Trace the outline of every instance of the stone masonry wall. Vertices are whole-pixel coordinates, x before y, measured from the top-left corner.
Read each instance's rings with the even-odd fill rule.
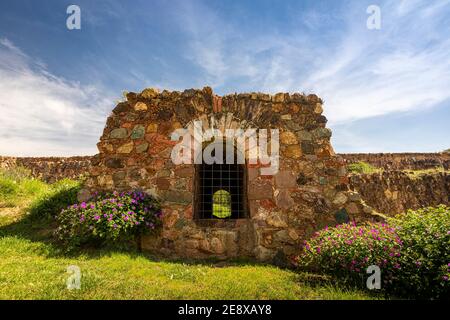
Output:
[[[343,159],[335,154],[330,143],[331,131],[325,127],[327,120],[322,114],[322,101],[315,95],[310,95],[279,93],[273,96],[261,93],[233,94],[221,97],[215,95],[208,86],[200,90],[189,89],[183,92],[149,89],[145,89],[141,94],[129,93],[126,101],[119,103],[109,117],[98,147],[100,153],[79,196],[80,200],[87,199],[94,191],[107,190],[122,191],[137,188],[153,194],[161,199],[163,208],[163,228],[157,236],[144,238],[142,245],[144,249],[179,257],[200,258],[211,257],[226,258],[244,256],[263,260],[280,259],[295,253],[301,242],[319,228],[351,220],[359,221],[374,218],[371,214],[372,209],[364,204],[358,194],[348,190],[348,179]],[[247,198],[249,213],[248,219],[221,220],[217,219],[197,219],[194,205],[195,165],[175,165],[170,158],[172,148],[178,141],[171,141],[171,133],[178,128],[192,129],[193,120],[200,120],[204,130],[213,127],[223,131],[228,128],[280,129],[280,159],[279,172],[273,176],[260,175],[261,164],[251,165],[247,163]],[[247,157],[251,150],[246,150]]]
[[[64,178],[75,178],[88,172],[93,162],[95,162],[95,156],[54,157],[10,157],[0,156],[0,168],[8,168],[19,165],[29,169],[34,177],[43,179],[48,182],[52,182]],[[357,153],[353,154],[337,154],[344,159],[347,164],[362,161],[372,164],[374,166],[388,170],[415,170],[428,169],[438,167],[443,167],[448,171],[450,167],[450,154],[446,153],[382,153],[372,154]]]
[[[430,169],[438,167],[442,167],[446,170],[450,170],[450,153],[371,153],[367,154],[363,153],[356,153],[352,154],[339,154],[345,159],[348,164],[361,161],[366,162],[376,167],[388,170],[415,170]]]
[[[399,171],[383,171],[385,172],[366,175],[354,175],[350,176],[350,188],[359,192],[367,204],[371,206],[379,212],[389,215],[405,212],[409,209],[415,209],[442,204],[450,205],[450,176],[447,172],[443,172],[416,176],[411,176],[406,173]]]
[[[62,157],[4,157],[0,156],[0,168],[10,168],[18,166],[21,166],[29,169],[33,177],[42,179],[47,182],[51,183],[64,178],[76,178],[87,173],[90,169],[93,158],[92,156]]]

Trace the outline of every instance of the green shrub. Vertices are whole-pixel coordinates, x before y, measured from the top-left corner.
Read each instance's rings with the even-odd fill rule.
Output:
[[[434,208],[427,208],[414,211],[410,210],[408,212],[389,219],[389,223],[396,226],[398,235],[402,239],[403,243],[402,255],[400,261],[402,269],[397,276],[402,285],[399,288],[402,294],[407,294],[414,291],[420,297],[435,297],[437,298],[450,297],[450,207],[442,206]]]
[[[305,241],[302,252],[296,260],[297,265],[301,268],[310,271],[335,276],[342,282],[348,284],[361,284],[368,266],[373,265],[379,266],[386,282],[393,281],[395,275],[393,271],[398,267],[398,259],[402,245],[403,244],[393,228],[385,224],[369,223],[358,226],[353,223],[339,225],[333,228],[326,228],[316,233],[309,241]]]
[[[299,268],[334,276],[338,281],[360,285],[365,283],[367,266],[374,265],[380,266],[382,281],[382,288],[387,292],[400,296],[420,298],[439,298],[450,297],[450,256],[449,252],[450,244],[450,208],[443,206],[423,209],[406,213],[389,220],[387,224],[366,223],[359,226],[352,224],[345,224],[317,232],[310,240],[306,241],[301,253],[295,260]]]
[[[61,210],[71,204],[75,203],[77,200],[77,194],[80,188],[80,182],[68,179],[63,179],[52,184],[46,192],[41,194],[34,200],[30,206],[30,213],[32,217],[39,218],[48,218],[56,216]]]
[[[380,171],[379,170],[379,169],[373,166],[368,163],[364,162],[360,162],[353,163],[348,165],[347,168],[350,173],[368,174],[376,172]]]
[[[152,197],[142,192],[135,192],[121,193],[113,192],[115,193],[97,196],[89,202],[84,202],[70,206],[66,209],[63,209],[57,217],[58,226],[55,232],[55,237],[70,248],[85,244],[110,244],[119,241],[136,239],[135,237],[154,230],[160,225],[161,212],[159,203]]]

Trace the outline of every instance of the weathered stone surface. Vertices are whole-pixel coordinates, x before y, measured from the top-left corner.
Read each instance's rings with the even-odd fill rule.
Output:
[[[115,169],[119,168],[123,168],[124,166],[121,159],[117,158],[110,158],[105,161],[105,163],[106,167]]]
[[[312,135],[309,131],[301,130],[299,131],[297,131],[297,137],[300,142],[303,141],[308,141],[312,140]]]
[[[409,209],[416,209],[428,206],[436,206],[440,204],[450,204],[449,192],[450,188],[450,175],[447,173],[437,173],[428,175],[410,176],[407,173],[399,171],[385,171],[381,174],[379,173],[360,175],[350,175],[350,188],[358,192],[367,204],[377,211],[385,214],[392,215],[405,212]],[[364,212],[371,211],[368,208]]]
[[[112,177],[115,185],[118,185],[123,182],[126,176],[126,172],[124,171],[118,171],[114,173]]]
[[[175,170],[175,176],[178,177],[184,178],[185,177],[193,177],[194,171],[192,167],[186,167],[182,168],[179,168]]]
[[[285,131],[280,134],[280,141],[282,144],[291,145],[298,144],[297,138],[295,134],[293,132],[289,131]]]
[[[333,204],[340,206],[340,205],[344,205],[347,201],[347,197],[344,192],[341,192],[337,193],[333,201]]]
[[[141,153],[146,152],[149,146],[149,144],[145,142],[143,143],[142,143],[136,146],[136,151],[137,153]]]
[[[288,244],[294,244],[295,242],[290,236],[288,230],[284,229],[284,230],[277,231],[274,235],[274,241],[275,243]]]
[[[299,145],[288,145],[285,150],[284,152],[284,156],[288,158],[297,159],[301,157],[302,156],[302,152]]]
[[[315,113],[320,114],[323,112],[322,104],[320,103],[316,103],[314,110]]]
[[[312,142],[308,141],[302,141],[301,144],[301,148],[303,153],[307,155],[312,154],[314,154],[314,146]]]
[[[131,107],[129,103],[127,102],[121,102],[113,109],[113,113],[118,114],[130,111],[131,109]]]
[[[148,125],[147,128],[147,133],[156,133],[158,130],[158,124],[154,123],[152,123]]]
[[[282,170],[284,171],[279,171],[275,176],[275,183],[277,188],[293,188],[297,186],[296,177],[292,171],[288,171]]]
[[[250,200],[269,199],[273,198],[273,192],[272,185],[268,182],[256,185],[252,185],[252,186],[248,191],[248,196]]]
[[[318,128],[314,130],[311,133],[314,139],[327,139],[331,137],[332,133],[330,129],[328,128]]]
[[[111,175],[101,175],[97,177],[98,183],[101,186],[110,189],[114,186],[114,183]]]
[[[214,237],[216,238],[212,238],[210,242],[210,248],[212,251],[213,252],[217,254],[223,254],[225,250],[224,251],[224,247],[222,243],[219,238]]]
[[[113,129],[110,134],[110,138],[115,139],[123,139],[127,137],[128,136],[127,129],[123,128],[115,128],[117,129]]]
[[[146,111],[148,108],[146,104],[142,102],[137,102],[134,106],[134,110],[137,111]]]
[[[134,143],[133,142],[129,142],[120,146],[117,150],[118,153],[121,154],[126,154],[131,153],[134,147]]]
[[[255,255],[258,260],[263,261],[270,261],[275,256],[276,252],[273,250],[268,249],[262,246],[258,246],[255,250]]]
[[[350,202],[350,203],[346,205],[345,210],[346,208],[347,212],[353,215],[358,213],[359,211],[359,209],[356,203],[354,202]]]
[[[295,203],[291,196],[291,192],[285,189],[280,189],[282,190],[277,190],[276,201],[277,206],[282,209],[287,209],[291,208],[294,204]]]
[[[288,225],[285,217],[280,214],[282,213],[276,213],[268,216],[266,219],[267,224],[274,227],[279,228],[284,228],[288,227]]]
[[[163,198],[165,201],[177,203],[190,203],[192,200],[192,193],[188,192],[172,190],[168,190],[163,193]]]
[[[156,184],[159,189],[162,190],[168,190],[170,186],[170,181],[168,179],[164,178],[157,178],[156,180]]]
[[[147,88],[143,90],[140,95],[144,98],[148,99],[152,99],[158,97],[159,93],[158,89],[154,88]]]
[[[145,133],[145,129],[143,125],[136,125],[133,129],[131,135],[131,139],[140,139],[144,137]]]

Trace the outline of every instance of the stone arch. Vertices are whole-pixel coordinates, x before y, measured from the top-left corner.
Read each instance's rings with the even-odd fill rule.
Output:
[[[128,92],[127,99],[116,106],[109,117],[98,145],[99,153],[95,159],[79,199],[87,198],[93,191],[141,189],[160,198],[163,206],[163,228],[157,239],[145,239],[142,247],[169,255],[202,258],[213,256],[224,258],[246,256],[267,260],[279,254],[288,256],[295,253],[301,242],[319,228],[349,220],[359,221],[371,218],[372,209],[364,204],[358,194],[349,191],[344,160],[335,155],[330,142],[331,132],[326,126],[321,99],[315,95],[280,93],[273,95],[258,93],[231,94],[220,97],[214,94],[211,88],[206,87],[200,90],[190,89],[182,92],[165,90],[161,92],[150,88],[138,93]],[[248,195],[250,218],[244,221],[199,222],[194,219],[193,188],[194,164],[175,165],[170,158],[172,148],[177,142],[171,140],[171,133],[178,128],[188,128],[195,119],[202,119],[202,126],[211,125],[211,121],[220,128],[244,128],[269,129],[275,128],[280,130],[280,155],[279,172],[270,176],[262,176],[262,163],[246,164],[248,175]]]

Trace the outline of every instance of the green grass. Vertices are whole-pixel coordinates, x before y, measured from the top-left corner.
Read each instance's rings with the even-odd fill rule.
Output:
[[[404,170],[404,171],[409,177],[414,178],[419,178],[425,175],[433,175],[433,174],[449,172],[447,169],[447,171],[442,167],[437,167],[435,168],[426,169],[418,170]]]
[[[378,168],[377,168],[368,163],[361,161],[359,162],[358,162],[347,165],[347,169],[349,173],[356,174],[369,174],[373,173],[380,172],[383,170]]]
[[[125,251],[114,248],[104,249],[85,249],[70,254],[54,243],[52,236],[53,225],[51,216],[52,210],[56,210],[73,196],[73,189],[79,184],[67,181],[53,185],[49,185],[39,182],[31,182],[26,178],[17,183],[18,188],[14,200],[15,207],[0,207],[0,299],[378,299],[383,297],[371,295],[371,292],[335,286],[332,282],[313,275],[300,274],[288,269],[281,269],[274,266],[242,261],[221,262],[215,261],[171,261],[132,250]],[[73,264],[81,269],[81,290],[68,290],[66,284],[69,274],[66,269]],[[2,194],[0,202],[5,200]]]

